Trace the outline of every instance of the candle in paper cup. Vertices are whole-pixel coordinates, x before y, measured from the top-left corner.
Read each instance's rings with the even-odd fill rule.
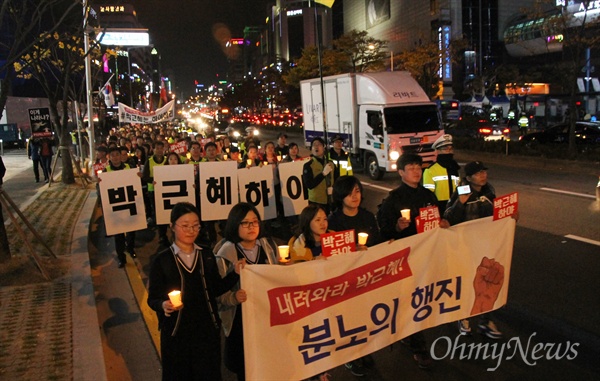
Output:
[[[279,259],[282,262],[286,262],[288,261],[289,247],[288,245],[280,245],[279,247],[278,245]]]
[[[282,156],[281,155],[277,155],[277,161],[281,161],[282,160]]]
[[[247,165],[250,166],[252,165],[252,159],[247,159]]]
[[[223,156],[223,160],[227,160],[228,157],[225,153]]]
[[[98,175],[104,171],[102,170],[97,170],[97,173]]]
[[[179,290],[175,290],[169,293],[168,294],[169,298],[174,307],[178,307],[182,304],[181,297],[181,293]]]
[[[363,232],[359,233],[358,234],[358,241],[359,245],[366,245],[368,237],[368,234],[366,233],[361,233]]]
[[[406,219],[410,220],[410,209],[402,209],[401,212],[401,216]]]

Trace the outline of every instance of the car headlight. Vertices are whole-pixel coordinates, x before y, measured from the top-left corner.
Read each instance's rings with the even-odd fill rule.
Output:
[[[391,151],[389,155],[389,157],[392,161],[396,161],[400,157],[400,153],[397,151]]]
[[[234,137],[238,138],[236,137],[240,137],[240,133],[237,131],[236,131],[233,133]]]

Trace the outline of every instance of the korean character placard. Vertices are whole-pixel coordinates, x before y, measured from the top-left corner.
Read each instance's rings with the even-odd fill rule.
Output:
[[[493,220],[497,220],[515,215],[518,211],[518,194],[519,193],[516,192],[503,196],[495,198],[493,202],[494,207],[494,211]]]
[[[233,206],[238,203],[238,192],[237,163],[229,161],[223,162],[203,162],[198,165],[200,174],[199,176],[201,209],[201,216],[203,221],[210,221],[221,220],[225,218]]]
[[[155,196],[155,200],[157,224],[169,224],[171,211],[177,202],[187,202],[195,204],[194,181],[194,170],[192,165],[168,165],[164,166],[154,166]]]
[[[147,227],[141,182],[137,169],[122,170],[106,172],[101,172],[98,176],[100,180],[99,185],[106,230],[106,235],[111,235],[144,229]]]
[[[437,206],[430,206],[419,209],[419,216],[416,217],[417,232],[422,233],[439,227],[440,219],[440,215],[439,210]]]
[[[305,161],[294,161],[296,162],[284,163],[279,164],[279,175],[281,183],[281,194],[284,211],[285,216],[291,216],[300,214],[303,209],[308,205],[308,189],[304,186],[302,178],[302,172]]]
[[[273,169],[269,166],[246,168],[237,170],[240,199],[241,202],[247,202],[255,206],[263,218],[263,220],[267,220],[275,218],[277,213],[276,209],[275,194],[273,176]]]
[[[170,152],[174,152],[180,155],[185,155],[187,152],[187,143],[186,141],[183,141],[175,143],[169,145]]]
[[[356,250],[355,233],[354,229],[344,231],[329,233],[321,235],[322,256],[327,257],[334,255],[347,253],[352,252]]]

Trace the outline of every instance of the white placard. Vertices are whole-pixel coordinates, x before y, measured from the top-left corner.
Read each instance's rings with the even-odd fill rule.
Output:
[[[286,217],[300,214],[303,209],[308,205],[308,193],[306,188],[304,187],[302,177],[303,167],[306,161],[296,161],[292,162],[279,164],[279,171],[282,200],[284,210],[284,214]]]
[[[154,181],[156,182],[154,191],[157,225],[169,224],[171,211],[174,205],[180,202],[187,202],[195,204],[194,171],[194,167],[189,165],[163,165],[154,167]]]
[[[113,235],[147,228],[145,209],[143,198],[141,179],[138,175],[138,168],[106,172],[101,172],[98,176],[100,180],[99,187],[106,230],[106,235]]]
[[[226,161],[224,162],[203,162],[199,164],[199,177],[200,191],[201,213],[202,221],[213,221],[226,219],[232,207],[237,204],[239,199],[238,195],[237,162]]]
[[[240,197],[240,202],[247,202],[254,205],[260,214],[263,220],[275,219],[277,215],[273,177],[273,169],[268,165],[260,167],[243,168],[238,170],[238,178]]]

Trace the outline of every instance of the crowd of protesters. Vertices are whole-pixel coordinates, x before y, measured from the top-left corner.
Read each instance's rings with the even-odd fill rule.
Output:
[[[287,134],[280,132],[276,142],[267,141],[261,146],[252,130],[247,137],[237,139],[230,135],[195,135],[169,127],[130,127],[112,131],[96,148],[96,166],[104,167],[103,172],[137,167],[142,181],[148,223],[152,228],[156,225],[154,205],[154,167],[161,165],[196,165],[195,180],[198,185],[198,163],[233,160],[241,168],[271,165],[276,180],[279,163],[303,160],[302,180],[307,189],[309,204],[297,218],[287,219],[294,228],[287,237],[277,237],[289,241],[290,257],[293,262],[323,259],[320,236],[331,231],[355,230],[355,234],[368,232],[368,241],[357,249],[365,250],[386,240],[398,239],[416,234],[415,218],[420,207],[441,206],[444,210],[449,197],[448,210],[442,228],[471,218],[456,217],[466,199],[455,194],[456,181],[441,204],[436,197],[435,188],[422,186],[422,159],[416,154],[404,154],[397,160],[401,184],[384,202],[377,216],[362,207],[363,189],[359,179],[353,176],[349,156],[342,148],[343,139],[336,135],[331,141],[333,148],[327,149],[326,141],[317,137],[311,143],[311,156],[302,158],[297,143],[287,144]],[[181,284],[183,305],[194,312],[205,327],[204,331],[192,333],[196,339],[209,340],[197,351],[213,353],[212,362],[220,362],[219,338],[215,336],[214,325],[223,327],[226,335],[224,360],[226,367],[237,375],[238,380],[245,380],[241,308],[236,307],[247,299],[235,275],[238,260],[250,264],[276,264],[277,253],[271,229],[267,229],[254,205],[239,202],[231,211],[226,221],[201,221],[199,209],[191,204],[176,205],[172,212],[170,225],[157,225],[159,240],[158,254],[152,266],[149,303],[159,316],[163,330],[161,336],[163,350],[188,352],[194,345],[184,324],[178,332],[175,327],[182,315],[181,308],[171,304],[164,282],[170,282],[172,287]],[[199,366],[193,356],[184,361],[172,353],[167,356],[169,368],[176,369],[178,373],[163,372],[163,380],[179,378],[204,379],[199,375],[207,367]],[[208,310],[194,298],[201,298],[201,289],[183,292],[184,285],[197,277],[206,278],[219,287],[218,292],[209,298]],[[415,361],[422,368],[430,367],[431,361],[423,335],[419,331],[403,341],[412,349]],[[126,253],[135,258],[135,233],[127,233],[115,236],[118,266],[125,267]],[[369,355],[344,365],[352,374],[359,377],[367,374],[366,368],[375,365]],[[475,185],[473,178],[488,170],[480,163],[467,165],[467,181]],[[447,151],[447,160],[451,162],[451,140],[447,136],[435,144]],[[196,261],[209,263],[205,273],[192,274]],[[487,336],[494,339],[502,337],[495,327],[486,322]],[[219,367],[211,366],[211,379],[221,379]],[[173,152],[169,148],[176,144],[186,146],[185,153]],[[219,318],[208,313],[217,302],[219,306]],[[281,198],[281,187],[277,179],[274,183],[276,197]],[[403,217],[399,211],[405,208],[411,209],[410,219]],[[329,375],[323,372],[312,379],[327,380]],[[187,324],[193,324],[195,317],[187,314]],[[278,200],[278,217],[284,216]],[[222,282],[214,277],[218,268]],[[453,167],[453,175],[457,176],[458,168]],[[461,328],[461,335],[470,333]],[[195,205],[200,205],[198,193]],[[178,334],[186,337],[177,339]]]

